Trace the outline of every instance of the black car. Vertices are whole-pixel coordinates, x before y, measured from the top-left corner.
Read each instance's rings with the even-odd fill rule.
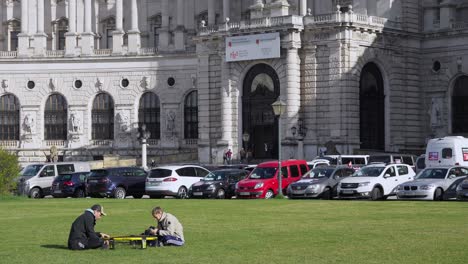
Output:
[[[53,197],[58,198],[73,197],[80,198],[86,196],[86,182],[89,172],[76,172],[78,173],[62,174],[58,175],[54,180],[52,184],[51,191]]]
[[[92,170],[88,178],[87,191],[91,197],[111,197],[121,199],[123,199],[127,196],[132,196],[135,198],[141,198],[145,193],[145,183],[147,174],[144,169],[136,167],[117,167],[113,168],[108,168]]]
[[[230,198],[235,195],[235,186],[237,182],[243,179],[247,176],[249,172],[244,170],[238,169],[223,169],[219,170],[213,171],[207,175],[200,181],[195,183],[191,186],[189,190],[189,194],[191,198],[217,198],[219,199]]]

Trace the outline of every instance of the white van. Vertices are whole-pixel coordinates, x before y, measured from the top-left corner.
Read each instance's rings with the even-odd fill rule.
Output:
[[[52,183],[56,176],[60,174],[74,172],[90,172],[90,165],[86,162],[59,162],[57,163],[35,163],[27,165],[20,173],[20,176],[18,184],[18,191],[20,195],[27,195],[32,198],[42,198],[46,195],[50,194]]]
[[[427,144],[425,156],[426,167],[445,166],[468,166],[468,138],[460,136],[446,136],[448,137],[430,139]]]

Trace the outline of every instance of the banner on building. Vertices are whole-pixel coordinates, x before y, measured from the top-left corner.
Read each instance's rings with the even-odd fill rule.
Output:
[[[230,37],[226,37],[226,62],[262,59],[275,58],[280,58],[280,36],[278,32],[274,33],[269,33],[263,34],[249,35]]]

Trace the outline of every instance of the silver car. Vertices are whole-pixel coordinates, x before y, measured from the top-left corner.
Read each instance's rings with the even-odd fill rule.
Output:
[[[354,169],[344,165],[340,166],[335,166],[317,167],[304,174],[300,180],[289,185],[287,189],[287,194],[290,199],[299,198],[315,198],[332,199],[336,194],[336,189],[337,185],[342,179],[351,175],[356,171]]]
[[[457,186],[468,174],[468,168],[457,166],[449,166],[445,167],[434,167],[426,168],[415,176],[415,180],[400,184],[397,188],[397,199],[437,200],[445,200],[456,197],[456,193],[455,191]]]

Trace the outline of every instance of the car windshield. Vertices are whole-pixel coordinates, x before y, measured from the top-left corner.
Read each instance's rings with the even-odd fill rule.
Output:
[[[20,175],[23,176],[35,176],[40,170],[44,165],[28,165],[21,171]]]
[[[391,161],[391,159],[389,155],[375,156],[370,155],[368,163],[369,162],[370,163],[378,163],[376,162],[383,163],[390,163]]]
[[[256,167],[251,173],[249,177],[249,179],[266,179],[273,178],[275,175],[278,168],[274,167]]]
[[[380,166],[374,166],[370,167],[364,167],[357,171],[351,176],[353,177],[378,177],[382,172],[385,168],[386,167]]]
[[[168,177],[172,175],[172,170],[168,169],[164,169],[158,168],[160,169],[154,169],[150,171],[149,178],[163,178]]]
[[[90,177],[104,177],[108,175],[108,171],[106,170],[92,170],[89,176]]]
[[[308,172],[303,176],[302,177],[303,179],[316,178],[325,178],[323,177],[329,178],[334,170],[335,169],[329,168],[316,168],[312,170],[311,170]]]
[[[448,169],[442,168],[434,168],[432,169],[426,169],[420,172],[415,178],[420,179],[444,179],[447,173]]]
[[[223,171],[213,171],[215,172],[211,172],[202,179],[204,181],[217,181],[224,180],[226,176],[226,173]]]

